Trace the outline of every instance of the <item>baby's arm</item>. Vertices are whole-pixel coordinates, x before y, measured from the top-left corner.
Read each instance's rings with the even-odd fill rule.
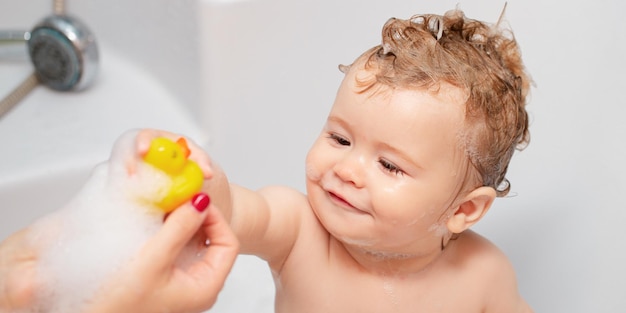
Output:
[[[199,164],[207,178],[202,189],[209,194],[213,202],[221,210],[240,242],[240,253],[256,255],[266,260],[273,266],[280,266],[289,253],[297,237],[300,224],[302,208],[309,205],[306,198],[300,193],[292,189],[284,187],[266,187],[256,192],[234,184],[230,184],[225,174],[199,146],[188,140],[191,153],[190,158]],[[157,137],[166,137],[176,141],[180,136],[166,132],[154,130],[142,130],[137,137],[137,152],[141,155],[147,151],[150,141]]]

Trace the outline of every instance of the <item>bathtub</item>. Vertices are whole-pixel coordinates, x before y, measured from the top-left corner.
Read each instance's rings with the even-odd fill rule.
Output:
[[[365,49],[377,44],[381,26],[389,16],[407,17],[414,13],[441,13],[456,6],[459,1],[373,1],[203,0],[70,1],[67,9],[90,26],[100,42],[102,62],[99,76],[92,88],[79,93],[58,93],[39,87],[5,118],[0,119],[0,239],[63,204],[79,188],[95,164],[106,159],[115,138],[128,128],[153,127],[184,133],[205,147],[235,182],[254,189],[267,184],[287,184],[304,191],[304,159],[308,148],[319,132],[342,76],[336,68],[339,63],[348,64]],[[508,176],[512,183],[512,196],[498,200],[475,230],[492,240],[509,256],[518,275],[520,292],[537,312],[618,312],[626,306],[623,296],[626,258],[621,240],[626,234],[622,226],[626,213],[623,199],[626,151],[621,90],[626,82],[617,69],[624,68],[625,34],[610,32],[622,25],[616,12],[623,12],[626,5],[579,2],[563,7],[537,0],[531,1],[509,1],[507,17],[515,31],[529,70],[536,82],[530,102],[532,142],[528,148],[514,157]],[[273,312],[273,283],[266,265],[253,256],[240,256],[212,312]],[[27,28],[50,11],[49,1],[36,0],[25,2],[7,0],[0,3],[0,28]],[[5,93],[31,70],[27,62],[0,62],[0,92]],[[460,7],[471,17],[496,21],[504,2],[491,0],[478,3],[460,3]],[[604,23],[606,33],[578,27],[576,36],[563,26],[584,16]],[[579,38],[594,38],[593,44],[580,43]]]

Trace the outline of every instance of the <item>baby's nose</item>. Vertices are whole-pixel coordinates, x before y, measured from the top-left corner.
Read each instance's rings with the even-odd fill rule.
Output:
[[[364,174],[366,159],[363,155],[356,153],[348,153],[347,155],[336,163],[333,169],[337,176],[343,181],[351,184],[358,188],[362,188],[364,185]]]

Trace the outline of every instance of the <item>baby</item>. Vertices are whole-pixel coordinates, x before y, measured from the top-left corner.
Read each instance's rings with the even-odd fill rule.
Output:
[[[520,58],[520,51],[511,33],[501,27],[466,18],[461,10],[453,10],[442,15],[416,15],[407,20],[391,19],[382,28],[382,44],[365,52],[349,66],[339,66],[345,76],[321,134],[313,144],[306,159],[306,195],[289,187],[271,186],[254,191],[229,183],[223,173],[213,164],[212,177],[207,183],[208,193],[227,218],[240,241],[242,253],[256,255],[269,263],[275,282],[276,290],[275,312],[532,312],[518,292],[514,271],[506,256],[490,242],[469,229],[485,215],[496,197],[506,195],[510,188],[505,175],[514,150],[528,143],[528,117],[524,107],[530,83]],[[139,135],[138,146],[145,146],[150,139],[165,133],[146,129]]]

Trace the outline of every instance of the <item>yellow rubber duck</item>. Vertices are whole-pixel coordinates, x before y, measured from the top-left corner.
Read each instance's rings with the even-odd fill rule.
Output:
[[[175,142],[167,138],[160,137],[153,140],[147,153],[143,158],[145,162],[161,170],[171,177],[172,181],[172,185],[170,189],[162,200],[155,204],[160,208],[167,213],[172,211],[185,202],[201,190],[204,178],[202,171],[196,162],[188,159],[190,152],[186,140],[182,137]]]

